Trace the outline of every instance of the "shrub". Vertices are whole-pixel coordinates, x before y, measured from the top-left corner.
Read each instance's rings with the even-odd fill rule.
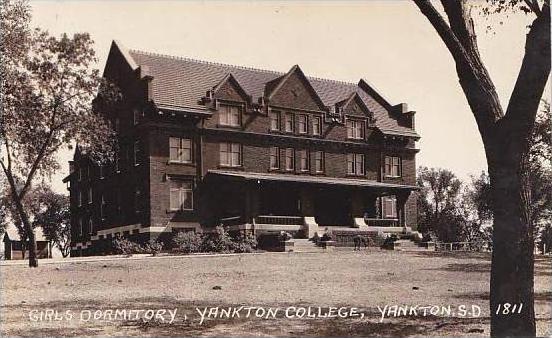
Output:
[[[125,255],[129,255],[134,254],[143,253],[145,248],[140,245],[140,244],[133,242],[126,238],[122,237],[116,237],[113,241],[113,247],[116,253]]]
[[[226,229],[222,226],[217,226],[214,232],[206,234],[203,238],[202,251],[207,252],[213,252],[224,253],[233,252],[234,244],[231,238]]]
[[[193,232],[180,232],[173,238],[173,242],[178,252],[187,253],[196,253],[201,251],[202,247],[202,236]]]
[[[144,249],[146,250],[143,250],[155,256],[161,252],[164,246],[162,242],[155,240],[151,239],[146,245]]]
[[[250,253],[254,251],[254,250],[257,246],[257,241],[256,237],[252,234],[247,232],[248,233],[242,233],[240,232],[235,240],[234,245],[234,252],[241,253]]]

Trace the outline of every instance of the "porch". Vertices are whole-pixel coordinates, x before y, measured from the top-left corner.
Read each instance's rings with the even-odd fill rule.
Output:
[[[216,187],[217,192],[210,194],[209,209],[213,219],[213,223],[222,224],[236,230],[250,230],[257,234],[272,233],[283,231],[289,232],[301,238],[311,238],[315,233],[321,236],[327,231],[359,231],[395,233],[411,232],[411,220],[406,220],[405,205],[410,193],[417,187],[402,185],[388,184],[360,179],[344,179],[284,174],[270,174],[239,172],[209,171],[204,183]]]

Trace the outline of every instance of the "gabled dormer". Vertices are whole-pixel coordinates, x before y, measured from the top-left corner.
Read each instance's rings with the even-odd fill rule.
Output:
[[[336,108],[335,110],[341,115],[347,117],[353,117],[366,118],[369,126],[375,122],[373,114],[362,99],[357,92],[353,92],[344,100],[340,101],[335,104]]]
[[[294,65],[286,74],[271,81],[265,84],[265,89],[264,96],[266,100],[271,106],[275,106],[294,109],[317,111],[326,111],[325,105],[311,84],[298,65]]]

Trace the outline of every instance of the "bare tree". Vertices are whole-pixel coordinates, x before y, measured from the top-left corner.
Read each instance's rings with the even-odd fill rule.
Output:
[[[527,35],[523,60],[511,97],[505,111],[499,101],[495,87],[480,56],[470,6],[474,3],[467,0],[441,0],[447,21],[429,0],[413,0],[441,38],[454,59],[460,83],[476,121],[484,145],[490,179],[493,210],[493,252],[490,287],[491,336],[536,336],[534,305],[534,243],[530,207],[531,203],[530,188],[528,181],[529,151],[531,135],[539,106],[550,72],[550,0],[487,0],[487,6],[494,6],[497,11],[517,9],[534,16]],[[518,314],[505,314],[497,310],[507,304],[523,304],[522,312]]]

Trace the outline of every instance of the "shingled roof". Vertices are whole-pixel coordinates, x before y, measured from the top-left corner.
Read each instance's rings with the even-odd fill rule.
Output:
[[[187,58],[170,56],[135,50],[123,50],[123,54],[132,68],[139,67],[147,68],[148,75],[152,75],[152,98],[157,105],[185,109],[206,109],[199,101],[205,94],[209,90],[218,84],[222,79],[231,74],[252,99],[255,102],[264,95],[266,85],[272,81],[285,75],[285,73],[202,61]],[[393,111],[393,107],[370,87],[371,95],[366,90],[367,83],[363,80],[357,84],[306,76],[325,106],[332,106],[339,102],[348,99],[355,91],[359,95],[369,110],[373,113],[376,120],[376,127],[386,134],[395,134],[407,136],[418,137],[418,135],[413,129],[399,125],[397,118],[402,112]]]

